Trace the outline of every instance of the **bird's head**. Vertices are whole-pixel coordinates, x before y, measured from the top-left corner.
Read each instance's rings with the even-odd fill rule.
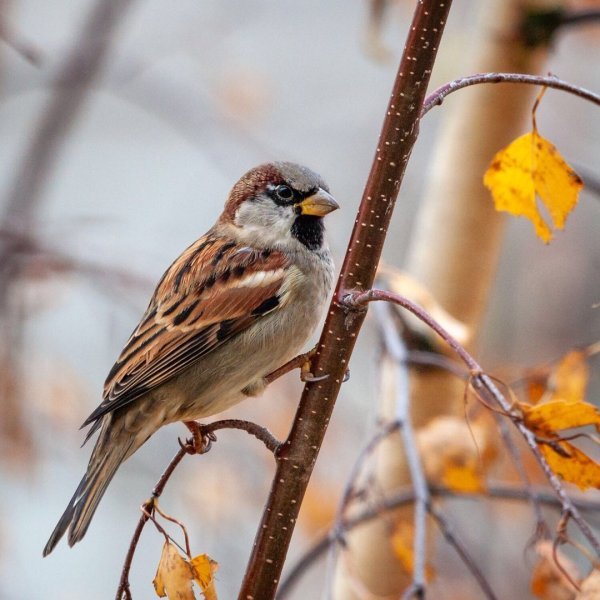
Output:
[[[236,227],[240,235],[250,243],[270,247],[293,246],[301,244],[311,250],[318,250],[323,246],[324,236],[323,217],[340,207],[329,193],[328,186],[319,175],[307,168],[290,162],[276,162],[261,165],[247,172],[234,186],[229,195],[221,220]]]

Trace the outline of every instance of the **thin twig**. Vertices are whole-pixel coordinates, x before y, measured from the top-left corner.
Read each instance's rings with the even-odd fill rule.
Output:
[[[253,422],[237,419],[225,419],[206,424],[201,424],[200,427],[203,434],[212,433],[221,429],[236,429],[243,430],[255,437],[264,444],[267,449],[273,453],[280,447],[281,443],[274,435],[270,433],[268,429]]]
[[[119,584],[116,595],[116,600],[127,599],[131,598],[128,579],[133,558],[143,529],[154,509],[156,501],[161,495],[166,485],[174,471],[186,454],[195,453],[195,447],[189,442],[184,444],[171,461],[154,488],[151,499],[142,506],[142,514],[135,529],[124,563]],[[208,435],[222,429],[236,429],[243,430],[257,438],[274,454],[279,447],[281,443],[265,428],[253,422],[236,419],[227,419],[200,425],[200,430],[203,435]],[[189,548],[186,531],[186,546]]]
[[[539,449],[535,436],[524,424],[521,417],[514,412],[512,403],[501,393],[490,376],[485,373],[475,359],[438,323],[422,309],[407,299],[397,294],[383,290],[374,289],[364,292],[352,292],[341,290],[339,294],[340,302],[344,304],[348,310],[357,310],[362,305],[371,301],[385,301],[394,303],[407,309],[428,325],[442,337],[465,363],[471,372],[471,386],[482,398],[498,404],[511,419],[526,441],[549,482],[559,498],[565,511],[569,513],[598,556],[600,556],[600,542],[594,534],[590,526],[583,518],[566,493],[559,479],[553,471]]]
[[[117,600],[127,600],[131,599],[129,579],[129,574],[134,555],[143,529],[146,523],[149,519],[149,515],[156,500],[159,498],[172,474],[185,455],[190,452],[186,447],[182,447],[173,458],[153,489],[151,499],[142,505],[142,514],[135,529],[123,566],[120,579],[115,598]]]
[[[335,544],[354,528],[400,507],[408,505],[414,502],[415,498],[414,490],[408,489],[390,495],[374,506],[366,508],[359,514],[344,521],[340,527],[333,528],[313,544],[292,567],[283,579],[276,596],[277,600],[285,600],[301,577],[327,550],[331,544]],[[528,490],[510,485],[506,486],[498,485],[491,486],[484,492],[457,492],[443,487],[430,485],[430,493],[433,498],[445,498],[479,502],[483,499],[506,501],[526,502],[531,498]],[[535,488],[534,492],[540,503],[552,508],[562,510],[562,505],[556,495],[543,489]],[[581,510],[595,511],[600,512],[600,500],[591,500],[582,496],[573,499],[573,503]]]
[[[471,573],[486,597],[490,600],[496,600],[498,598],[487,580],[466,548],[442,513],[435,508],[430,502],[428,505],[428,512],[436,522],[446,541],[449,545],[453,547]]]
[[[428,113],[433,107],[441,105],[448,95],[466,87],[478,84],[495,83],[511,83],[543,86],[568,92],[600,106],[600,95],[581,87],[552,76],[541,76],[513,73],[481,73],[460,78],[443,85],[426,97],[422,108],[421,117]]]
[[[395,387],[396,399],[396,418],[400,426],[400,430],[403,442],[404,451],[415,493],[414,520],[415,533],[413,543],[414,566],[412,576],[412,585],[404,595],[405,599],[414,596],[421,597],[424,593],[425,586],[427,511],[427,506],[429,502],[429,491],[420,458],[410,416],[410,385],[407,367],[407,350],[400,337],[386,305],[378,306],[374,307],[378,319],[380,334],[383,340],[386,353],[394,360],[396,367],[396,383]]]

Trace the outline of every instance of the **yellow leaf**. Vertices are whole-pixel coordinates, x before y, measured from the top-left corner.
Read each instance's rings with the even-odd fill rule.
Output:
[[[479,492],[485,491],[485,486],[482,477],[481,469],[476,464],[458,465],[450,463],[446,465],[442,480],[444,485],[453,491],[466,493]]]
[[[412,575],[414,567],[413,543],[414,537],[414,529],[413,524],[405,521],[399,520],[396,524],[390,541],[395,555],[399,561],[404,571],[410,575]],[[428,564],[425,569],[426,580],[432,580],[435,576],[435,570]]]
[[[600,411],[594,406],[585,402],[571,402],[564,400],[553,400],[532,406],[520,404],[523,413],[524,421],[528,428],[537,433],[548,436],[554,436],[556,431],[591,425],[595,425],[596,429],[600,431]]]
[[[159,597],[163,597],[167,596],[169,600],[195,600],[195,596],[192,588],[192,583],[194,579],[194,573],[192,568],[188,562],[180,555],[174,544],[166,541],[164,545],[161,557],[155,578],[153,582],[156,592]]]
[[[495,437],[483,422],[468,423],[457,417],[447,415],[437,417],[417,431],[417,443],[426,477],[428,481],[438,483],[442,481],[445,486],[457,492],[476,492],[485,490],[485,469],[495,458]]]
[[[552,399],[562,399],[570,402],[583,401],[586,395],[589,372],[586,357],[586,353],[580,350],[572,350],[562,357],[551,378],[551,382],[553,390]]]
[[[564,480],[574,484],[583,490],[593,487],[600,490],[600,465],[594,461],[583,452],[568,442],[556,442],[560,447],[570,455],[567,457],[558,453],[546,444],[541,444],[539,447],[553,472]]]
[[[563,229],[567,216],[577,203],[579,192],[583,186],[582,180],[564,160],[554,145],[544,138],[535,130],[518,138],[505,148],[496,154],[484,176],[484,185],[491,191],[497,210],[528,218],[533,222],[537,235],[546,243],[552,239],[553,232],[541,215],[536,204],[536,194],[544,204],[556,229]]]
[[[195,579],[202,591],[206,600],[217,600],[217,596],[214,579],[214,574],[218,568],[218,563],[212,559],[208,554],[202,554],[195,557],[191,560],[191,565],[194,571]]]

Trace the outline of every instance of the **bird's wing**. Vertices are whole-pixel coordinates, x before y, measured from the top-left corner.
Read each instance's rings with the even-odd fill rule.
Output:
[[[181,372],[201,357],[209,353],[265,315],[278,309],[286,300],[295,271],[284,254],[278,251],[262,251],[240,246],[232,241],[207,235],[188,248],[169,268],[159,283],[147,310],[109,374],[104,387],[103,401],[84,423],[82,427],[98,421],[103,415],[122,407]]]

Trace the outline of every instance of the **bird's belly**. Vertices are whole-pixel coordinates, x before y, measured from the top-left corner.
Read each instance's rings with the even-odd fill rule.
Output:
[[[316,302],[309,310],[282,314],[271,313],[260,319],[260,327],[250,328],[200,360],[182,373],[156,390],[157,400],[166,407],[174,407],[164,412],[164,422],[200,419],[223,411],[245,398],[242,390],[259,382],[267,375],[299,353],[307,342],[318,321],[321,302]],[[173,403],[173,396],[177,396],[179,401]]]

